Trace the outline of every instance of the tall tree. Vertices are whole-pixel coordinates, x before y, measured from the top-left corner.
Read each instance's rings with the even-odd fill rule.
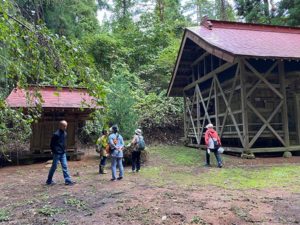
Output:
[[[246,22],[261,23],[271,23],[271,21],[269,9],[269,4],[268,0],[235,0],[237,12],[238,16],[245,18]]]
[[[275,21],[274,23],[282,24],[283,25],[300,26],[300,0],[281,0],[283,1],[279,2],[278,8],[278,12],[276,16],[275,17]]]
[[[18,7],[22,13],[22,15],[30,21],[36,24],[45,23],[47,27],[55,33],[69,37],[74,38],[80,38],[86,34],[95,32],[99,29],[98,22],[96,17],[97,7],[95,0],[80,0],[82,1],[74,0],[63,1],[55,0],[16,0]]]

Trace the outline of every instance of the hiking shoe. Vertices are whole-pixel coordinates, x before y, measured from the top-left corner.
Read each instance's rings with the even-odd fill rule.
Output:
[[[113,178],[109,181],[116,181],[118,179]]]
[[[222,168],[223,166],[223,164],[221,164],[217,166],[219,167],[217,168]]]
[[[211,165],[206,163],[204,166],[207,167],[211,167]]]
[[[57,183],[53,181],[49,182],[46,182],[46,185],[51,186],[55,185]]]
[[[65,182],[65,185],[72,186],[77,183],[74,181],[68,181],[70,182]]]
[[[122,180],[124,178],[122,177],[118,177],[117,180]]]

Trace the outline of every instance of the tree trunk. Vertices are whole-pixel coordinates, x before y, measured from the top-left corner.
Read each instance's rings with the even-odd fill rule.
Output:
[[[220,0],[220,16],[221,20],[227,20],[226,5],[226,0]]]

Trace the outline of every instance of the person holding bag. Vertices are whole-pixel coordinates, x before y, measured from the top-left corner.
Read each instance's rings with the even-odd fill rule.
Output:
[[[205,143],[207,147],[206,154],[206,162],[205,166],[210,166],[210,152],[213,152],[215,155],[218,165],[219,168],[222,168],[223,166],[221,157],[219,152],[218,149],[221,145],[221,141],[219,136],[217,132],[213,129],[213,123],[212,125],[211,123],[206,126],[207,129],[205,133]]]

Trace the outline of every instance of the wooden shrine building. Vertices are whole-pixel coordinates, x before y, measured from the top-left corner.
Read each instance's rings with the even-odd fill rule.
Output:
[[[184,34],[171,81],[168,90],[168,96],[183,97],[185,106],[184,121],[185,138],[189,146],[204,147],[204,140],[205,124],[213,123],[220,135],[223,143],[227,151],[242,153],[277,152],[286,151],[300,151],[300,28],[220,21],[209,20],[205,17],[199,26],[185,29]]]
[[[79,88],[73,89],[65,87],[58,89],[51,86],[46,86],[42,87],[30,87],[27,91],[18,88],[13,90],[7,98],[6,101],[11,108],[23,108],[25,112],[31,107],[36,107],[38,102],[41,102],[42,111],[42,115],[38,123],[34,123],[32,126],[32,134],[30,142],[30,152],[29,157],[49,157],[51,152],[50,147],[50,142],[53,132],[58,129],[58,122],[65,119],[68,123],[67,132],[67,156],[69,156],[73,159],[79,159],[83,152],[79,151],[77,144],[78,144],[78,129],[83,126],[86,119],[88,119],[89,114],[97,108],[95,102],[92,97],[88,94],[86,89]]]

